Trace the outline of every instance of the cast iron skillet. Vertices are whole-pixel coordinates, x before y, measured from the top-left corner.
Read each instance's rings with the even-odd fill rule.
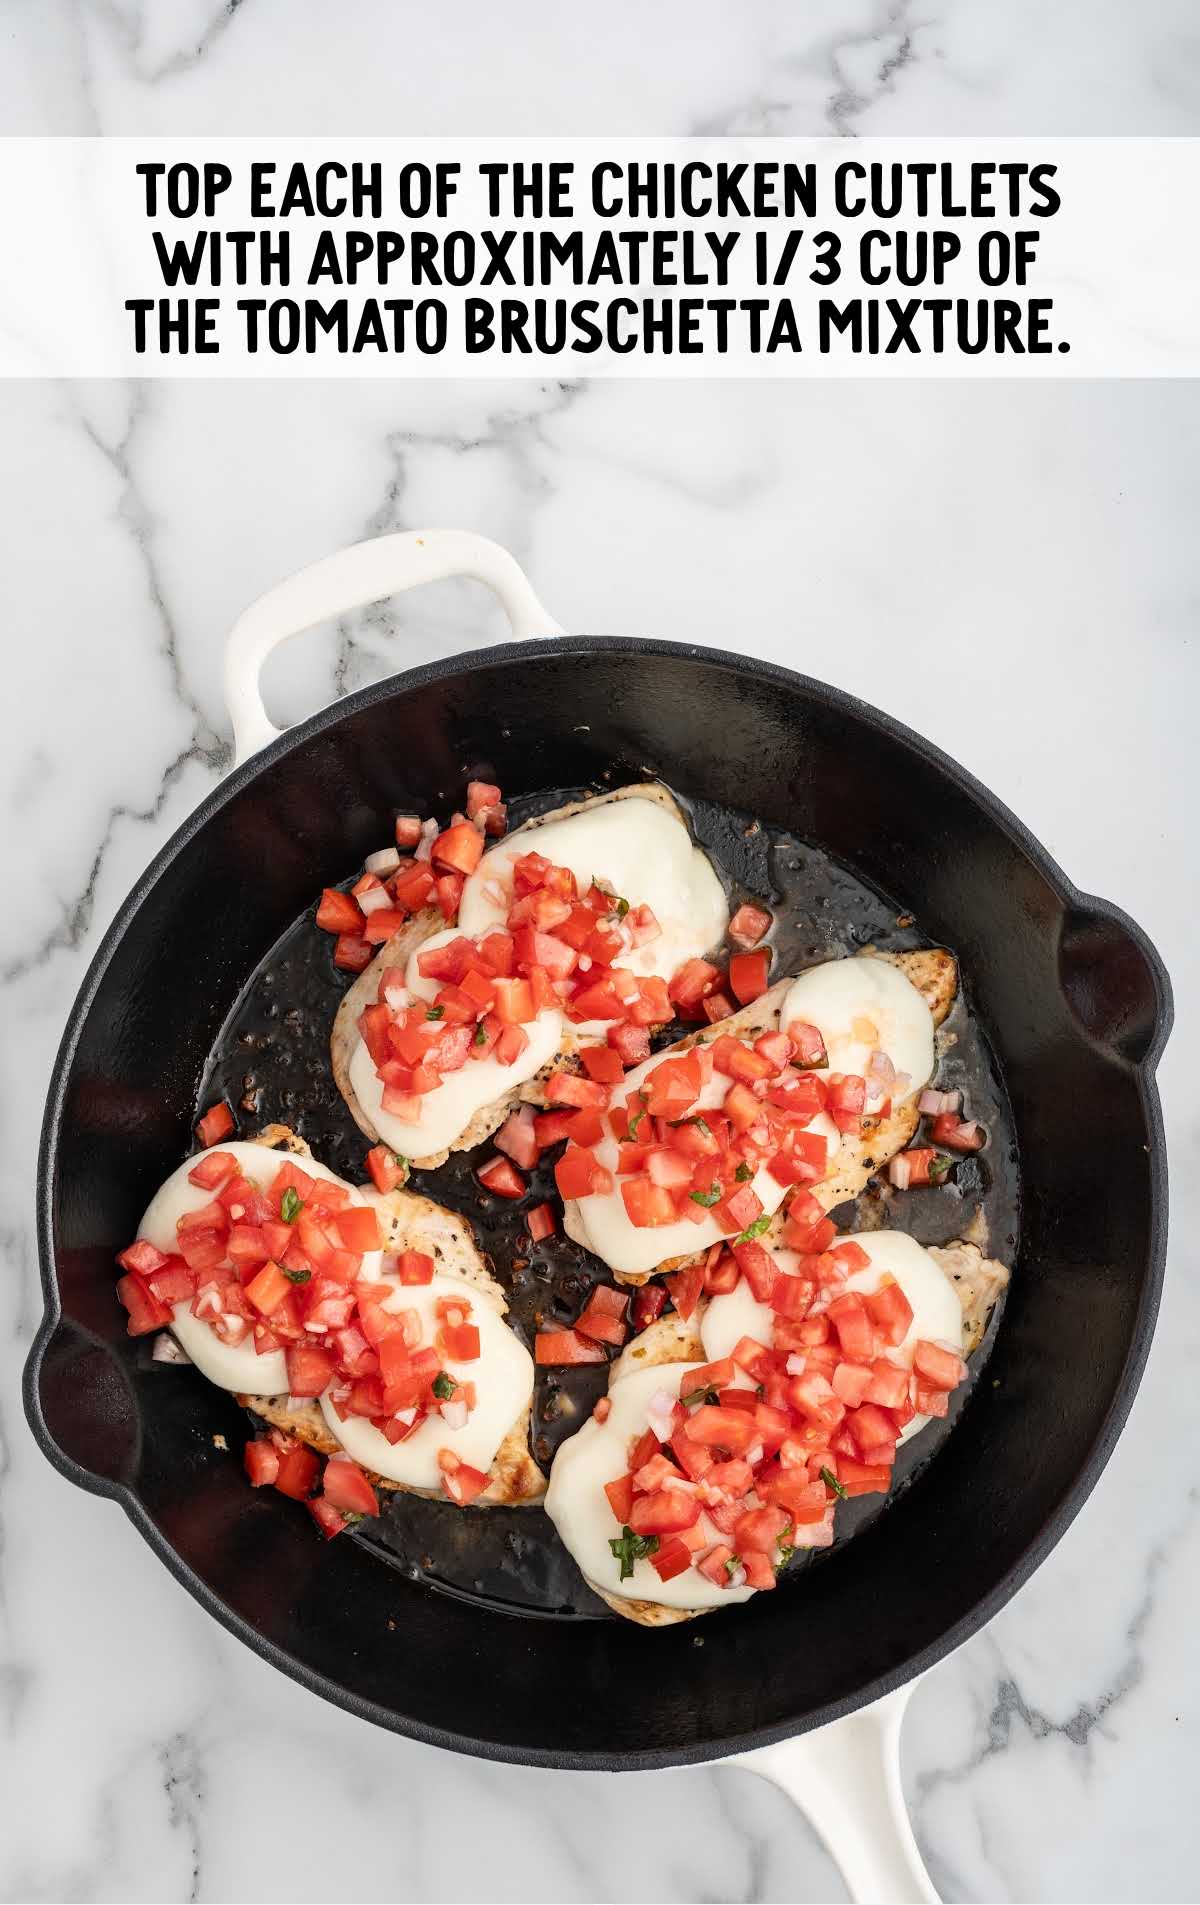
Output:
[[[54,1071],[40,1151],[38,1218],[46,1312],[24,1374],[27,1414],[46,1456],[74,1483],[117,1500],[174,1574],[229,1629],[307,1686],[366,1718],[425,1741],[495,1758],[559,1767],[621,1769],[693,1763],[783,1740],[844,1716],[911,1680],[983,1624],[1049,1552],[1094,1485],[1123,1424],[1144,1365],[1159,1298],[1166,1234],[1165,1152],[1153,1072],[1172,1019],[1168,976],[1145,934],[1115,907],[1080,894],[1008,811],[949,758],[871,707],[793,672],[717,650],[614,637],[524,641],[431,664],[366,689],[277,738],[261,709],[257,669],[275,642],[333,613],[442,574],[472,574],[499,589],[517,634],[558,634],[504,551],[452,531],[360,544],[283,585],[246,614],[231,639],[227,681],[243,760],[161,852],[106,934],[73,1008]],[[130,1237],[152,1190],[190,1146],[198,1079],[225,1015],[248,974],[322,883],[359,865],[395,809],[447,810],[467,773],[483,764],[512,796],[598,779],[613,762],[634,765],[679,790],[788,826],[918,913],[926,935],[954,947],[1008,1086],[1023,1170],[1022,1254],[987,1373],[934,1463],[873,1526],[807,1577],[804,1592],[762,1596],[732,1614],[652,1632],[614,1621],[523,1619],[418,1587],[351,1540],[318,1543],[307,1518],[269,1490],[255,1495],[213,1433],[240,1434],[233,1400],[146,1369],[113,1296],[113,1255]],[[857,1883],[908,1898],[925,1882],[911,1863],[887,1880],[876,1866]]]

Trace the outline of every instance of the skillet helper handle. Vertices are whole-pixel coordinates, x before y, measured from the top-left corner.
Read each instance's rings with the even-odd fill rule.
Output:
[[[839,1868],[852,1899],[860,1905],[938,1905],[938,1896],[923,1862],[910,1824],[901,1783],[899,1746],[903,1715],[914,1681],[877,1702],[813,1732],[740,1756],[733,1763],[774,1782],[795,1801],[817,1830]]]
[[[317,623],[428,582],[464,576],[487,584],[498,596],[509,621],[512,640],[560,635],[565,632],[543,608],[523,571],[506,549],[486,538],[461,530],[425,530],[397,533],[358,543],[320,560],[275,586],[243,611],[227,638],[224,668],[224,691],[234,730],[235,766],[279,737],[280,731],[268,719],[261,696],[260,673],[274,648]]]

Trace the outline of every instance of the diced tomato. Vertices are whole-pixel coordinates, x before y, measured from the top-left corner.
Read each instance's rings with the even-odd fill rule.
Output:
[[[340,1510],[332,1503],[321,1496],[307,1501],[305,1505],[324,1538],[331,1539],[345,1531],[348,1524]]]
[[[951,1391],[966,1377],[966,1364],[954,1353],[928,1340],[918,1340],[913,1355],[913,1369],[920,1383],[927,1389]]]
[[[661,1314],[667,1303],[667,1290],[659,1283],[648,1283],[637,1290],[633,1298],[632,1321],[635,1333],[639,1333]]]
[[[776,1264],[762,1244],[754,1240],[736,1242],[731,1246],[733,1256],[755,1299],[760,1302],[770,1302],[778,1274]]]
[[[419,844],[422,835],[423,823],[417,815],[400,815],[395,818],[395,837],[396,845],[405,850],[411,850]]]
[[[724,1075],[748,1085],[770,1077],[774,1069],[770,1061],[754,1050],[752,1046],[728,1034],[722,1034],[709,1045],[715,1069]]]
[[[469,1323],[454,1325],[446,1322],[439,1333],[439,1339],[448,1360],[458,1363],[476,1360],[480,1357],[480,1333],[476,1325]]]
[[[556,1186],[564,1200],[578,1199],[600,1190],[610,1190],[612,1186],[611,1173],[601,1166],[590,1147],[571,1145],[554,1166]]]
[[[814,1222],[798,1222],[789,1213],[784,1229],[783,1240],[786,1245],[800,1254],[816,1255],[826,1250],[836,1237],[836,1228],[831,1219],[822,1217]]]
[[[831,1073],[827,1081],[827,1095],[826,1108],[839,1131],[857,1135],[861,1127],[861,1115],[865,1107],[866,1095],[865,1079],[857,1075],[845,1075]]]
[[[647,1176],[621,1179],[620,1187],[622,1199],[631,1224],[640,1228],[670,1225],[676,1221],[678,1213],[670,1191],[652,1182]]]
[[[319,928],[336,935],[357,934],[362,930],[364,917],[356,901],[351,895],[332,888],[324,888],[316,912],[316,923]]]
[[[551,1105],[563,1105],[576,1108],[591,1107],[606,1107],[608,1100],[608,1089],[605,1085],[569,1072],[554,1072],[546,1082],[545,1092],[546,1102]]]
[[[650,1558],[651,1562],[661,1581],[665,1583],[682,1573],[691,1565],[692,1557],[690,1550],[683,1541],[677,1538],[672,1538],[667,1542]]]
[[[803,1376],[791,1378],[788,1388],[789,1399],[794,1410],[824,1428],[833,1429],[840,1424],[845,1414],[845,1406],[836,1395],[830,1382],[818,1371],[809,1369]]]
[[[717,1208],[717,1213],[723,1224],[731,1230],[741,1231],[754,1224],[763,1213],[763,1205],[750,1183],[744,1183],[728,1191]]]
[[[437,904],[447,922],[453,922],[457,915],[465,882],[465,876],[460,872],[444,872],[437,878],[435,885]]]
[[[730,1456],[744,1455],[755,1444],[758,1432],[753,1419],[742,1410],[703,1404],[692,1413],[684,1427],[684,1433],[692,1440],[710,1448],[724,1448]]]
[[[666,1286],[676,1310],[681,1318],[686,1321],[694,1313],[704,1289],[705,1267],[704,1260],[698,1260],[665,1279]]]
[[[592,1291],[585,1309],[577,1320],[575,1327],[579,1333],[593,1340],[615,1346],[623,1344],[628,1334],[625,1319],[629,1298],[621,1293],[605,1286],[597,1285]]]
[[[870,1365],[839,1361],[830,1379],[835,1395],[850,1409],[856,1408],[864,1402],[873,1380],[873,1370]]]
[[[530,1022],[536,1017],[530,984],[527,978],[502,978],[498,976],[493,982],[496,995],[496,1015],[503,1025],[525,1024]]]
[[[778,1274],[769,1298],[772,1308],[777,1316],[787,1317],[794,1321],[801,1321],[807,1314],[813,1299],[814,1291],[812,1283],[806,1279],[790,1275]]]
[[[589,1078],[602,1086],[621,1081],[624,1069],[620,1054],[610,1046],[594,1046],[583,1049],[581,1059]]]
[[[633,1501],[628,1524],[634,1533],[642,1535],[663,1534],[674,1534],[693,1525],[700,1519],[701,1505],[697,1497],[679,1489],[663,1490],[639,1496]]]
[[[650,1054],[650,1041],[648,1028],[638,1025],[620,1023],[610,1027],[607,1036],[609,1046],[615,1050],[625,1067],[631,1067],[646,1060]]]
[[[735,1010],[733,1002],[723,990],[715,990],[705,995],[701,1002],[701,1009],[706,1020],[710,1023],[716,1023],[731,1016]]]
[[[473,780],[468,782],[466,800],[468,818],[473,821],[478,819],[489,809],[499,804],[501,800],[501,790],[499,785]]]
[[[367,1153],[366,1164],[376,1188],[380,1193],[385,1194],[403,1185],[406,1180],[406,1171],[403,1162],[390,1148],[382,1144],[372,1147]]]
[[[223,1101],[219,1101],[207,1111],[197,1124],[196,1131],[197,1138],[203,1147],[208,1148],[230,1136],[235,1131],[235,1122],[229,1106]]]
[[[528,1187],[526,1181],[507,1158],[496,1156],[476,1172],[477,1177],[482,1185],[494,1194],[510,1200],[518,1199],[524,1196]]]
[[[336,1212],[333,1221],[345,1249],[361,1255],[381,1249],[383,1241],[375,1211],[367,1207],[354,1206]]]
[[[289,1392],[296,1397],[318,1397],[327,1388],[337,1371],[333,1356],[318,1343],[306,1341],[287,1347],[286,1358]]]
[[[745,1005],[757,999],[767,990],[770,955],[767,951],[737,953],[730,959],[728,975],[730,988],[738,1004]]]
[[[949,1394],[945,1391],[926,1387],[918,1383],[916,1394],[915,1413],[926,1416],[942,1418],[948,1415],[949,1405]]]
[[[379,1503],[374,1489],[360,1466],[346,1456],[333,1456],[327,1461],[323,1477],[323,1494],[325,1499],[343,1513],[375,1517],[379,1514]]]
[[[234,1158],[227,1153],[208,1151],[188,1173],[188,1180],[199,1187],[216,1192],[238,1173],[239,1168]]]
[[[467,821],[449,827],[434,839],[431,854],[433,864],[468,875],[474,872],[483,854],[483,836],[479,830]]]
[[[674,1147],[660,1146],[643,1147],[622,1147],[626,1149],[642,1151],[637,1167],[645,1170],[652,1183],[668,1189],[679,1190],[691,1185],[693,1174],[692,1160]]]
[[[359,973],[365,970],[374,956],[374,946],[368,939],[357,934],[342,934],[335,942],[333,962],[338,969]]]
[[[734,1540],[737,1552],[744,1558],[748,1552],[757,1552],[773,1555],[780,1538],[788,1524],[789,1516],[783,1509],[773,1504],[746,1512],[739,1517],[734,1528]]]
[[[982,1127],[976,1121],[962,1121],[954,1113],[944,1113],[933,1118],[930,1129],[934,1144],[959,1152],[970,1153],[982,1148],[986,1135]]]
[[[361,938],[368,945],[373,947],[383,944],[394,936],[405,923],[406,913],[402,908],[391,907],[373,910],[366,919],[361,931]],[[343,937],[348,939],[357,937],[348,935]]]
[[[828,1056],[823,1036],[819,1028],[808,1022],[796,1020],[792,1022],[785,1028],[795,1051],[797,1063],[803,1068],[824,1069],[828,1067]]]
[[[838,1297],[829,1305],[827,1313],[836,1332],[843,1356],[854,1362],[870,1362],[875,1354],[874,1328],[862,1298],[857,1292],[850,1291]]]
[[[461,1507],[469,1506],[489,1484],[488,1474],[460,1461],[452,1471],[443,1468],[442,1477],[443,1490],[449,1498]]]
[[[269,1261],[245,1287],[245,1295],[248,1302],[264,1316],[270,1315],[288,1294],[291,1286],[287,1277],[277,1264]]]
[[[493,1141],[498,1149],[522,1169],[531,1169],[536,1164],[539,1148],[532,1107],[524,1106],[511,1114],[496,1134]]]
[[[278,1476],[280,1458],[279,1451],[269,1437],[260,1437],[247,1442],[243,1452],[243,1464],[252,1487],[257,1487],[273,1484]]]
[[[536,1244],[555,1233],[557,1227],[555,1213],[550,1203],[542,1203],[528,1212],[526,1221],[531,1241]]]
[[[393,877],[390,883],[392,893],[397,905],[409,912],[415,913],[427,904],[435,888],[435,876],[429,864],[418,861],[404,868]]]
[[[890,1410],[902,1409],[909,1401],[910,1372],[885,1358],[877,1358],[870,1366],[871,1380],[863,1395],[865,1400]]]
[[[698,1016],[702,999],[720,983],[722,976],[719,968],[700,958],[693,958],[684,962],[671,978],[668,988],[669,997],[680,1009],[685,1016]]]
[[[733,1361],[757,1382],[765,1380],[771,1365],[770,1351],[763,1344],[748,1336],[742,1336],[735,1345],[731,1353]]]
[[[569,1366],[601,1363],[606,1360],[604,1350],[597,1344],[582,1337],[573,1329],[542,1330],[535,1337],[535,1362],[540,1366]]]
[[[502,1024],[495,1044],[495,1055],[498,1062],[505,1065],[513,1064],[527,1049],[529,1042],[528,1036],[521,1024]]]
[[[765,935],[773,922],[771,914],[749,903],[744,903],[735,912],[730,920],[726,934],[734,943],[745,948],[754,947]]]
[[[143,1335],[162,1328],[170,1322],[172,1313],[167,1304],[158,1299],[143,1278],[136,1273],[132,1272],[118,1280],[116,1288],[118,1299],[128,1312],[127,1333],[131,1336]]]
[[[633,1475],[628,1473],[605,1485],[605,1492],[614,1515],[618,1523],[624,1525],[628,1523],[633,1503]]]
[[[281,1492],[293,1499],[304,1501],[311,1492],[319,1471],[319,1462],[315,1453],[301,1443],[292,1443],[279,1453],[278,1471],[273,1484]]]
[[[721,1390],[735,1384],[735,1369],[731,1358],[725,1357],[690,1372],[681,1380],[681,1395],[685,1401],[689,1396],[709,1390]]]
[[[890,1416],[873,1403],[867,1402],[846,1413],[845,1424],[859,1451],[871,1450],[895,1443],[897,1433],[895,1425]]]
[[[737,1559],[732,1548],[724,1544],[719,1544],[714,1547],[702,1558],[695,1563],[700,1573],[715,1584],[727,1588],[730,1584],[729,1563],[736,1563]]]
[[[170,1258],[146,1240],[138,1239],[119,1254],[116,1260],[125,1270],[147,1276],[164,1267]]]
[[[862,1463],[848,1456],[839,1454],[837,1464],[837,1478],[847,1496],[854,1497],[869,1493],[888,1493],[891,1481],[891,1470],[885,1465],[871,1465]]]

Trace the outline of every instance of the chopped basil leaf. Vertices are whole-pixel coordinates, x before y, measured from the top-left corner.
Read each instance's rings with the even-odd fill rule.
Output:
[[[311,1271],[307,1269],[285,1269],[284,1273],[290,1282],[297,1284],[307,1283],[311,1278]]]
[[[431,1021],[440,1020],[444,1015],[445,1007],[435,1005],[426,1008],[426,1017],[427,1021]]]
[[[616,909],[618,916],[623,918],[630,910],[630,904],[626,899],[618,897],[616,901]]]
[[[717,1392],[713,1387],[707,1386],[703,1388],[698,1388],[685,1395],[681,1395],[680,1400],[686,1408],[700,1403],[716,1404],[717,1400]]]
[[[476,1025],[473,1044],[478,1045],[486,1045],[488,1036],[482,1021]]]
[[[819,1472],[820,1478],[833,1492],[839,1499],[848,1499],[848,1492],[846,1488],[828,1467],[822,1466]]]
[[[611,1538],[609,1544],[612,1554],[620,1563],[620,1581],[632,1578],[635,1560],[648,1558],[658,1552],[660,1541],[657,1535],[642,1536],[635,1534],[626,1524],[619,1538]]]
[[[725,1569],[730,1578],[740,1568],[742,1564],[739,1556],[735,1554],[730,1557],[724,1564]]]
[[[352,1527],[362,1522],[364,1517],[361,1513],[347,1512],[343,1512],[343,1525],[346,1527]]]
[[[753,1175],[752,1169],[748,1164],[744,1162],[738,1165],[735,1174],[736,1181],[744,1183],[750,1181]]]
[[[445,1370],[441,1370],[434,1379],[431,1386],[433,1394],[440,1400],[447,1400],[452,1397],[457,1386],[455,1379],[448,1374]]]
[[[289,1186],[284,1189],[281,1200],[280,1214],[283,1221],[290,1224],[295,1222],[303,1208],[303,1202],[294,1187]]]
[[[711,1129],[703,1117],[698,1114],[691,1114],[678,1119],[668,1121],[672,1129],[687,1125],[695,1125],[707,1138],[712,1136]]]
[[[929,1168],[930,1182],[935,1185],[943,1183],[947,1178],[953,1168],[953,1161],[948,1155],[938,1154],[931,1162]]]
[[[627,1129],[627,1135],[629,1139],[633,1139],[640,1124],[646,1116],[646,1109],[643,1103],[633,1117],[628,1120]]]
[[[742,1243],[754,1240],[765,1233],[769,1227],[772,1220],[770,1213],[764,1212],[734,1239],[734,1243]]]
[[[719,1184],[711,1186],[707,1192],[693,1191],[689,1193],[691,1200],[706,1208],[710,1208],[718,1203],[721,1197],[721,1188]]]

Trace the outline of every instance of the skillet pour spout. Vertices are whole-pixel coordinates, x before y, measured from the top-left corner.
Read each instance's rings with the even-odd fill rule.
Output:
[[[987,1621],[1047,1554],[1086,1498],[1111,1452],[1142,1374],[1160,1294],[1166,1234],[1166,1167],[1154,1070],[1171,1022],[1169,979],[1149,939],[1115,907],[1080,894],[1005,806],[953,761],[885,715],[816,681],[744,656],[664,641],[562,636],[506,553],[458,532],[427,531],[350,549],[277,589],[243,617],[230,643],[226,685],[244,758],[159,854],[106,933],[69,1018],[46,1105],[37,1217],[47,1315],[26,1367],[26,1409],[42,1449],[73,1482],[114,1496],[176,1577],[232,1632],[306,1686],[367,1719],[432,1744],[520,1763],[615,1770],[689,1764],[775,1744],[849,1714],[914,1679]],[[359,867],[395,811],[445,812],[476,773],[514,797],[656,776],[688,803],[710,803],[791,831],[916,917],[926,941],[952,947],[1008,1092],[1021,1166],[1021,1248],[987,1372],[939,1453],[871,1527],[806,1572],[802,1586],[694,1624],[648,1632],[623,1621],[518,1617],[486,1602],[431,1592],[351,1538],[323,1545],[289,1502],[247,1489],[235,1458],[246,1428],[235,1403],[187,1370],[162,1369],[123,1334],[112,1265],[160,1179],[190,1148],[197,1082],[239,989],[320,888]],[[280,736],[263,711],[257,672],[273,646],[317,620],[409,585],[453,574],[481,578],[500,593],[519,640],[419,667],[365,689]],[[797,1624],[824,1637],[820,1650],[796,1645]]]

